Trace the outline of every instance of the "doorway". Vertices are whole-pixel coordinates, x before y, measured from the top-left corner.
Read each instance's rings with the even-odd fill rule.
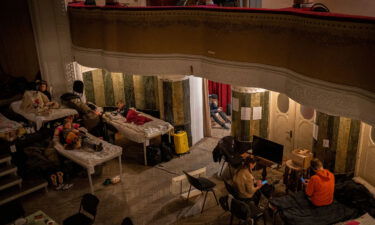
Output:
[[[375,173],[374,175],[375,166],[374,162],[375,156],[375,127],[373,127],[365,123],[362,123],[361,130],[358,155],[357,154],[358,159],[357,161],[356,176],[359,176],[364,179],[369,183],[372,185],[375,185]]]
[[[313,108],[299,104],[284,94],[275,92],[271,92],[270,97],[270,130],[269,139],[280,144],[284,145],[284,160],[289,159],[293,149],[302,148],[312,150],[313,144],[313,133],[315,118],[315,111]]]

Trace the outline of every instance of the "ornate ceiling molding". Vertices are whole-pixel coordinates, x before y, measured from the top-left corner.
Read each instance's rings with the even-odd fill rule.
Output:
[[[70,25],[73,44],[82,48],[97,49],[109,52],[140,54],[155,54],[166,55],[171,54],[194,55],[213,58],[220,60],[263,64],[292,70],[311,78],[339,84],[361,88],[375,93],[375,69],[371,59],[375,58],[375,19],[334,14],[287,10],[262,10],[231,8],[202,7],[135,8],[77,7],[73,4],[69,9]]]
[[[236,62],[216,59],[208,57],[190,55],[174,54],[133,54],[113,52],[73,47],[73,53],[80,64],[90,67],[96,67],[105,68],[114,72],[122,72],[130,74],[164,75],[172,75],[179,74],[188,75],[192,74],[215,81],[239,86],[258,87],[287,94],[290,97],[301,104],[313,107],[320,111],[334,115],[339,115],[361,120],[370,124],[375,125],[375,94],[359,88],[347,86],[310,78],[288,69],[263,64]]]

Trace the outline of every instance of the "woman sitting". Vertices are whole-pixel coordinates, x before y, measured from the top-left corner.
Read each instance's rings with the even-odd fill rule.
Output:
[[[233,182],[238,192],[239,197],[246,201],[252,201],[257,205],[258,205],[260,200],[261,194],[259,190],[262,186],[262,184],[261,180],[255,180],[254,175],[253,177],[252,171],[256,165],[256,161],[255,159],[251,157],[247,157],[244,162],[243,167],[239,169],[236,173],[233,178]]]

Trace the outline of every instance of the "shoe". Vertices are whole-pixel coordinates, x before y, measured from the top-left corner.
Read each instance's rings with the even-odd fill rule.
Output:
[[[65,183],[63,181],[63,174],[64,176],[63,172],[57,172],[56,174],[58,179],[58,183],[61,184]]]
[[[57,185],[57,176],[54,174],[53,173],[50,177],[51,183],[53,186],[57,187],[58,183]]]
[[[95,146],[95,151],[99,152],[103,150],[103,145],[104,144],[100,143],[99,144]]]
[[[64,185],[65,184],[60,184],[54,189],[58,191],[63,189]]]
[[[71,188],[71,186],[72,188],[74,184],[64,184],[62,189],[65,190],[67,190]]]
[[[104,180],[106,181],[103,182],[103,185],[107,185],[111,184],[111,180],[112,179],[108,178]]]
[[[223,128],[227,130],[231,129],[227,126],[226,125],[222,126]]]

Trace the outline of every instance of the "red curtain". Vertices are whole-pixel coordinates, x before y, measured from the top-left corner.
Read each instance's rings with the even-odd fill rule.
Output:
[[[219,83],[218,82],[208,81],[208,84],[209,94],[214,94],[218,95],[218,103],[220,107],[222,107],[225,113],[229,113],[227,111],[227,104],[230,104],[231,102],[231,85]]]

